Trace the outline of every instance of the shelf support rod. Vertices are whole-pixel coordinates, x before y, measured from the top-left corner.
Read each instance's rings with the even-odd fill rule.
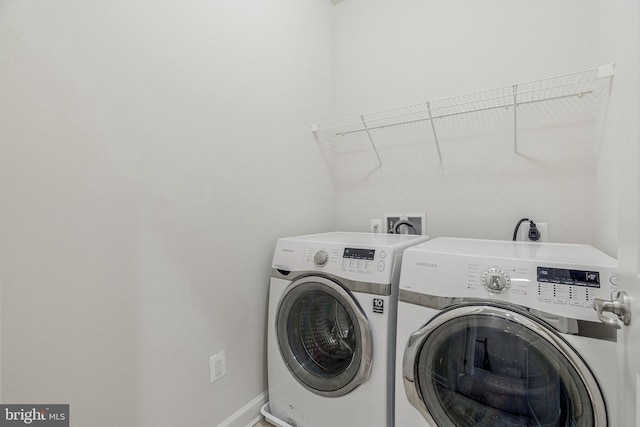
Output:
[[[517,142],[517,88],[518,84],[514,84],[516,85],[513,85],[513,105],[514,127],[514,159],[518,159],[519,156]]]
[[[434,122],[430,105],[430,102],[427,102],[427,107],[429,118],[436,146],[438,156],[439,160],[439,166],[443,165],[442,159],[441,152],[437,135]]]
[[[373,140],[368,127],[365,120],[364,115],[360,116],[360,117],[365,131],[379,163],[379,164],[378,168],[382,166],[382,162],[379,154]]]

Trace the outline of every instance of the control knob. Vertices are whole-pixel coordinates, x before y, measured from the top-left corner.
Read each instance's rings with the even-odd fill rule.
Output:
[[[493,267],[484,271],[482,275],[482,282],[485,288],[491,293],[498,294],[503,293],[507,291],[510,285],[510,278],[508,274],[502,269],[497,267]]]
[[[320,250],[315,253],[314,258],[314,263],[318,266],[322,266],[326,265],[329,259],[329,257],[328,253],[324,250]]]

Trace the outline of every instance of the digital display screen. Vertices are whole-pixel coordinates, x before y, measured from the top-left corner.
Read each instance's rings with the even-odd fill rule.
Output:
[[[537,270],[537,278],[538,282],[542,282],[567,285],[600,288],[599,272],[556,268],[538,267]]]
[[[345,248],[344,251],[343,258],[351,259],[364,260],[374,260],[375,256],[375,250],[371,249],[363,249],[349,248]]]

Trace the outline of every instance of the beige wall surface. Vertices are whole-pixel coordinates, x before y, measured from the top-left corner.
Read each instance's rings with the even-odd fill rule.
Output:
[[[330,4],[281,0],[266,2],[244,1],[40,1],[10,1],[0,3],[0,277],[2,288],[2,403],[70,403],[73,426],[215,426],[266,389],[265,326],[271,257],[277,237],[334,229],[334,210],[332,185],[308,126],[328,113],[330,106]],[[225,349],[228,374],[213,385],[209,381],[209,356]]]
[[[440,166],[430,125],[401,126],[371,132],[382,157],[383,167],[355,184],[351,181],[336,190],[337,228],[368,230],[370,218],[381,218],[384,213],[426,213],[428,235],[504,239],[510,239],[517,221],[525,216],[548,224],[550,241],[598,244],[603,241],[596,225],[598,203],[599,109],[592,123],[563,121],[563,117],[584,106],[567,101],[551,110],[544,104],[519,109],[518,158],[514,160],[513,118],[510,111],[493,111],[435,121],[442,155]],[[393,2],[381,0],[350,0],[336,8],[334,31],[334,111],[338,117],[351,116],[493,89],[593,68],[616,59],[600,50],[600,2],[576,0],[558,2],[553,0],[513,2],[506,0],[475,1],[471,0],[437,1],[402,0]],[[549,125],[537,126],[534,121],[544,114],[558,118]],[[603,243],[602,248],[615,255],[615,246]]]

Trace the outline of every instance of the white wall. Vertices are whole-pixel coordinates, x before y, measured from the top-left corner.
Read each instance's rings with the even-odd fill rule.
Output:
[[[72,424],[91,426],[212,426],[218,424],[266,389],[265,328],[268,281],[273,247],[278,236],[330,230],[334,228],[333,189],[307,125],[327,116],[330,106],[330,2],[270,1],[178,1],[119,0],[107,2],[70,0],[26,2],[11,0],[0,3],[0,265],[2,289],[2,403],[70,403]],[[212,386],[209,382],[209,356],[226,349],[227,375]]]
[[[604,235],[603,244],[617,247],[622,286],[632,298],[633,318],[637,319],[639,314],[637,302],[640,294],[639,272],[640,266],[640,165],[640,5],[634,0],[603,2],[601,10],[601,54],[614,56],[616,61],[616,73],[604,141],[606,150],[599,164],[599,198],[604,201],[599,218],[599,227],[605,230],[614,229]],[[618,336],[618,362],[619,370],[617,411],[620,425],[638,425],[640,414],[638,395],[638,364],[640,349],[640,331],[633,326],[624,328]]]
[[[640,74],[640,19],[637,1],[620,1],[618,2],[602,2],[600,7],[599,54],[603,61],[616,61],[616,71],[603,139],[602,146],[598,160],[598,229],[603,231],[598,235],[600,246],[607,248],[609,252],[617,252],[619,243],[625,246],[631,258],[637,258],[637,235],[634,223],[638,221],[638,209],[636,197],[630,197],[638,183],[638,120],[640,85],[638,78]]]
[[[350,0],[337,7],[334,34],[334,108],[337,116],[349,116],[504,86],[591,68],[601,65],[598,53],[599,1],[528,1],[493,0],[489,1]],[[442,145],[444,167],[439,167],[436,152],[432,145],[407,152],[406,156],[418,159],[387,159],[389,164],[402,166],[386,167],[356,185],[344,185],[337,193],[337,227],[344,229],[368,230],[370,218],[379,218],[386,212],[427,212],[427,232],[433,236],[443,235],[487,238],[510,239],[517,220],[525,216],[548,224],[551,240],[596,243],[594,198],[596,193],[596,143],[592,128],[585,128],[580,124],[572,127],[557,127],[524,132],[519,137],[520,160],[512,161],[512,135],[508,133],[480,136]],[[387,130],[392,139],[412,138],[398,130]]]

